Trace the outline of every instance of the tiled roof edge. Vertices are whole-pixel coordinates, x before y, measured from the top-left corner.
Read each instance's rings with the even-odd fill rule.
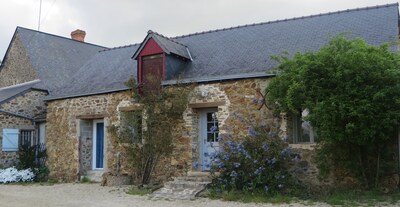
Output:
[[[17,30],[19,29],[23,29],[28,30],[32,32],[36,32],[51,36],[54,36],[55,37],[64,39],[76,42],[79,42],[80,43],[89,45],[99,47],[106,49],[107,47],[99,45],[93,44],[94,43],[83,42],[69,38],[66,37],[53,34],[44,32],[43,31],[39,31],[23,27],[19,26],[17,26]]]
[[[162,81],[161,85],[165,86],[170,85],[182,84],[195,83],[213,82],[220,81],[224,81],[241,79],[252,78],[257,78],[274,77],[275,75],[276,74],[260,73],[256,73],[252,74],[242,74],[225,76],[207,77],[203,78],[199,78],[176,80],[168,80]]]
[[[335,11],[336,12],[330,12],[311,15],[298,17],[290,18],[286,19],[276,20],[265,22],[249,24],[241,25],[233,27],[218,29],[200,32],[190,33],[192,34],[182,35],[169,38],[171,39],[176,39],[193,36],[204,34],[217,32],[221,31],[230,30],[254,26],[284,22],[310,18],[321,16],[325,16],[335,14],[337,14],[349,12],[366,10],[373,9],[377,9],[387,7],[395,6],[399,7],[399,3],[390,3],[392,4],[379,5],[366,7],[362,7],[351,9]]]
[[[141,44],[139,43],[135,43],[133,44],[132,44],[120,46],[109,48],[104,49],[98,52],[104,52],[112,50],[122,49],[124,48],[136,46]]]
[[[129,90],[129,88],[127,87],[125,88],[117,89],[105,91],[101,91],[97,92],[89,93],[76,94],[70,95],[52,96],[44,98],[43,100],[46,101],[51,101],[63,99],[75,98],[87,96],[98,95],[110,93],[124,91]]]

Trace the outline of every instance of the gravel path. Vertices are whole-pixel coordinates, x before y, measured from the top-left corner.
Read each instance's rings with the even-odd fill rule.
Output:
[[[57,184],[49,186],[31,185],[12,185],[0,185],[0,206],[25,207],[41,207],[52,206],[75,207],[79,206],[90,207],[132,207],[136,206],[141,207],[148,207],[153,206],[158,207],[178,207],[182,206],[201,207],[251,207],[255,206],[259,207],[264,206],[304,206],[300,204],[281,205],[263,204],[246,204],[234,202],[227,202],[216,200],[211,200],[203,198],[192,201],[172,201],[160,200],[154,201],[150,200],[145,196],[139,196],[129,195],[125,193],[126,188],[106,187],[99,186],[99,184]]]

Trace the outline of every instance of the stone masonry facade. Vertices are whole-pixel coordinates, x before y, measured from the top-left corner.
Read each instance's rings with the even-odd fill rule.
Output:
[[[30,129],[34,129],[32,123],[32,121],[28,119],[19,117],[2,112],[0,112],[0,150],[1,148],[2,149],[3,130],[1,129],[5,128]],[[1,150],[0,152],[0,169],[11,167],[16,165],[17,163],[17,152],[4,152]]]
[[[3,63],[5,63],[0,70],[0,88],[17,84],[19,84],[37,79],[38,77],[30,62],[20,38],[17,32],[15,36],[15,41],[10,41],[13,43],[9,47],[6,59],[3,60]]]
[[[32,91],[27,92],[1,104],[0,105],[0,109],[4,110],[5,111],[14,113],[19,115],[33,118],[37,116],[42,115],[46,113],[46,107],[44,102],[43,99],[48,93],[44,91],[34,90],[30,90]]]
[[[17,96],[11,99],[0,104],[0,109],[11,113],[0,112],[0,149],[2,149],[1,143],[3,138],[2,134],[3,128],[9,128],[23,130],[35,130],[34,124],[31,120],[38,115],[42,115],[46,113],[46,107],[43,99],[47,94],[47,92],[43,91],[32,90]],[[6,152],[0,151],[0,168],[7,167],[15,166],[17,163],[17,152]],[[12,115],[13,114],[21,115],[20,116]]]
[[[48,166],[50,170],[50,178],[63,182],[69,182],[78,180],[80,176],[85,174],[86,171],[90,170],[91,164],[91,147],[93,138],[91,132],[92,127],[91,124],[95,119],[103,119],[105,127],[105,171],[116,172],[116,156],[118,152],[123,151],[123,147],[119,145],[118,141],[107,132],[108,126],[117,123],[119,119],[118,105],[122,102],[131,100],[129,92],[117,92],[108,94],[49,101],[48,103],[47,124],[47,138]],[[124,168],[124,162],[121,167]]]
[[[249,125],[245,120],[269,126],[273,129],[281,132],[283,139],[287,132],[286,119],[281,117],[274,117],[272,111],[263,106],[259,109],[263,91],[270,80],[266,78],[256,78],[196,85],[190,95],[187,108],[183,114],[182,122],[177,123],[173,129],[175,135],[175,149],[171,156],[162,160],[160,165],[156,166],[155,173],[158,181],[165,181],[173,177],[185,175],[189,171],[200,171],[201,169],[193,167],[193,162],[200,162],[199,127],[199,113],[205,106],[217,109],[217,116],[219,123],[220,134],[232,134],[238,139],[247,135]],[[91,167],[92,123],[93,117],[104,117],[106,127],[112,125],[120,125],[120,108],[135,105],[128,91],[116,93],[58,100],[48,102],[47,129],[48,163],[50,170],[50,177],[56,180],[66,182],[75,181]],[[117,138],[106,132],[106,167],[105,172],[116,174],[117,166],[117,154],[122,155],[120,167],[122,174],[132,174],[129,164],[124,156],[125,151],[124,144],[119,143]],[[312,148],[300,149],[296,151],[305,154],[301,164],[302,168],[300,180],[307,184],[314,184],[318,172],[312,154]]]

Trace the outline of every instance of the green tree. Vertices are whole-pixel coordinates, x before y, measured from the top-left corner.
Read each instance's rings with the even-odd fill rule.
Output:
[[[390,44],[385,44],[378,47],[369,45],[363,40],[359,38],[349,40],[342,36],[332,38],[329,43],[316,52],[296,53],[292,58],[286,57],[274,57],[280,63],[277,69],[277,77],[273,79],[266,89],[268,103],[274,108],[276,115],[282,112],[298,114],[305,109],[309,109],[309,114],[306,118],[316,129],[319,139],[317,154],[320,170],[324,174],[334,167],[339,166],[353,173],[366,188],[378,187],[383,172],[396,163],[387,161],[389,143],[396,133],[399,125],[400,111],[400,56],[390,50]]]

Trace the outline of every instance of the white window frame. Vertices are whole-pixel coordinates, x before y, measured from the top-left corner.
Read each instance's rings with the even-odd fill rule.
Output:
[[[306,109],[302,111],[301,116],[300,118],[299,115],[292,114],[292,127],[293,135],[292,139],[293,144],[313,144],[315,143],[315,139],[317,136],[317,135],[312,125],[307,121],[305,121],[305,117],[309,114],[309,110],[307,109]],[[299,126],[302,125],[306,122],[308,122],[307,124],[309,124],[310,136],[310,141],[306,142],[302,142],[300,138],[302,136],[303,132],[303,126]]]

